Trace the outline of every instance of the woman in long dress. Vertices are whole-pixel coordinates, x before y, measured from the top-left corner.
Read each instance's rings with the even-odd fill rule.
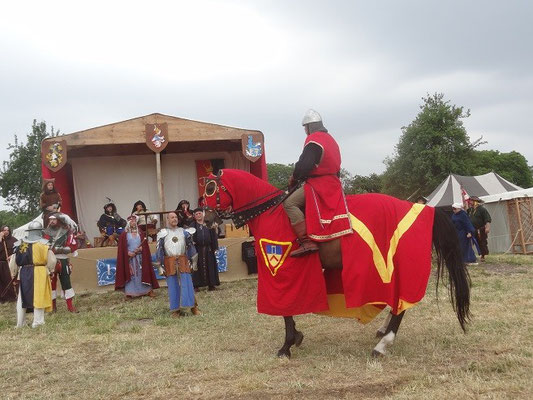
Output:
[[[472,243],[472,237],[474,236],[475,230],[467,214],[464,210],[462,204],[458,203],[454,203],[452,206],[453,211],[452,220],[456,229],[460,244],[464,263],[476,263],[476,257],[473,250]]]
[[[137,216],[131,215],[128,219],[128,224],[125,231],[119,238],[117,257],[117,263],[115,285],[115,290],[124,290],[126,297],[132,298],[146,295],[154,297],[153,289],[159,288],[159,287],[152,264],[150,251],[148,245],[145,235],[137,229]]]

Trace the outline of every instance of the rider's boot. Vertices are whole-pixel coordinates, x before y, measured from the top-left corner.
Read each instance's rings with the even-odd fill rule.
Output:
[[[291,252],[290,257],[298,257],[306,255],[319,250],[318,245],[314,242],[307,236],[306,225],[306,221],[304,220],[292,225],[292,227],[297,236],[300,246],[299,248]]]

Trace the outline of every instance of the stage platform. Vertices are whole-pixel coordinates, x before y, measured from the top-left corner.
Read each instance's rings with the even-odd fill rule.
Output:
[[[104,247],[100,248],[78,249],[78,256],[70,259],[73,266],[71,280],[75,292],[79,294],[84,292],[107,291],[114,290],[114,285],[99,286],[97,277],[96,260],[101,259],[116,258],[117,252],[117,247]],[[243,242],[251,240],[253,238],[228,238],[224,239],[219,239],[219,247],[225,246],[227,249],[227,271],[219,274],[220,282],[228,282],[258,276],[255,274],[249,275],[246,263],[242,259],[241,246]],[[151,242],[150,249],[154,255],[156,244]],[[160,286],[166,286],[165,280],[159,280]]]

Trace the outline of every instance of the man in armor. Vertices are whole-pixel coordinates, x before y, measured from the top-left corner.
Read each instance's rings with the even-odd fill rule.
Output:
[[[170,307],[173,316],[178,317],[182,315],[181,309],[190,307],[190,310],[193,315],[199,315],[200,313],[196,302],[192,278],[192,269],[196,270],[197,256],[196,250],[192,238],[192,234],[196,231],[190,228],[184,229],[178,226],[178,216],[176,212],[170,212],[167,216],[167,224],[168,228],[160,230],[157,236],[157,259],[163,269],[167,284]]]
[[[25,323],[26,309],[33,309],[34,316],[32,328],[45,324],[44,315],[45,311],[52,311],[52,292],[49,274],[53,271],[56,263],[56,257],[47,245],[47,240],[42,238],[42,226],[40,222],[34,221],[29,224],[26,236],[21,241],[14,255],[10,260],[10,270],[13,277],[19,280],[19,287],[17,303],[17,328],[23,327]]]
[[[302,123],[307,137],[304,144],[304,148],[297,163],[289,182],[289,189],[295,191],[284,201],[283,205],[291,221],[292,226],[300,244],[299,248],[290,253],[292,257],[302,256],[319,250],[316,242],[332,240],[353,232],[340,179],[341,158],[339,146],[324,126],[321,115],[314,110],[310,109],[305,114]]]
[[[73,305],[74,290],[72,287],[70,276],[72,270],[69,258],[77,256],[77,243],[75,235],[77,228],[76,224],[65,214],[61,213],[56,213],[49,216],[49,224],[44,233],[44,237],[49,240],[50,248],[55,255],[57,260],[54,272],[51,279],[52,291],[53,311],[57,310],[56,302],[57,294],[57,282],[58,276],[61,284],[61,296],[66,299],[67,308],[69,312],[78,313],[77,309]]]

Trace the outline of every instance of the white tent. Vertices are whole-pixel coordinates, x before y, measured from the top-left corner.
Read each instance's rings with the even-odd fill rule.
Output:
[[[42,212],[41,214],[31,221],[13,230],[12,235],[18,240],[22,239],[25,235],[25,233],[30,223],[35,221],[39,222],[43,224]]]
[[[492,219],[491,228],[488,238],[489,250],[493,252],[508,252],[527,254],[533,252],[533,211],[531,198],[533,197],[533,188],[527,188],[514,191],[479,197],[485,202],[484,206],[490,214]]]
[[[500,194],[506,192],[518,190],[522,190],[522,188],[506,180],[494,172],[491,172],[486,174],[477,176],[463,176],[454,174],[450,174],[428,197],[428,205],[435,207],[449,207],[454,203],[463,203],[463,195],[467,198],[471,196],[476,196],[480,197],[490,195]]]

